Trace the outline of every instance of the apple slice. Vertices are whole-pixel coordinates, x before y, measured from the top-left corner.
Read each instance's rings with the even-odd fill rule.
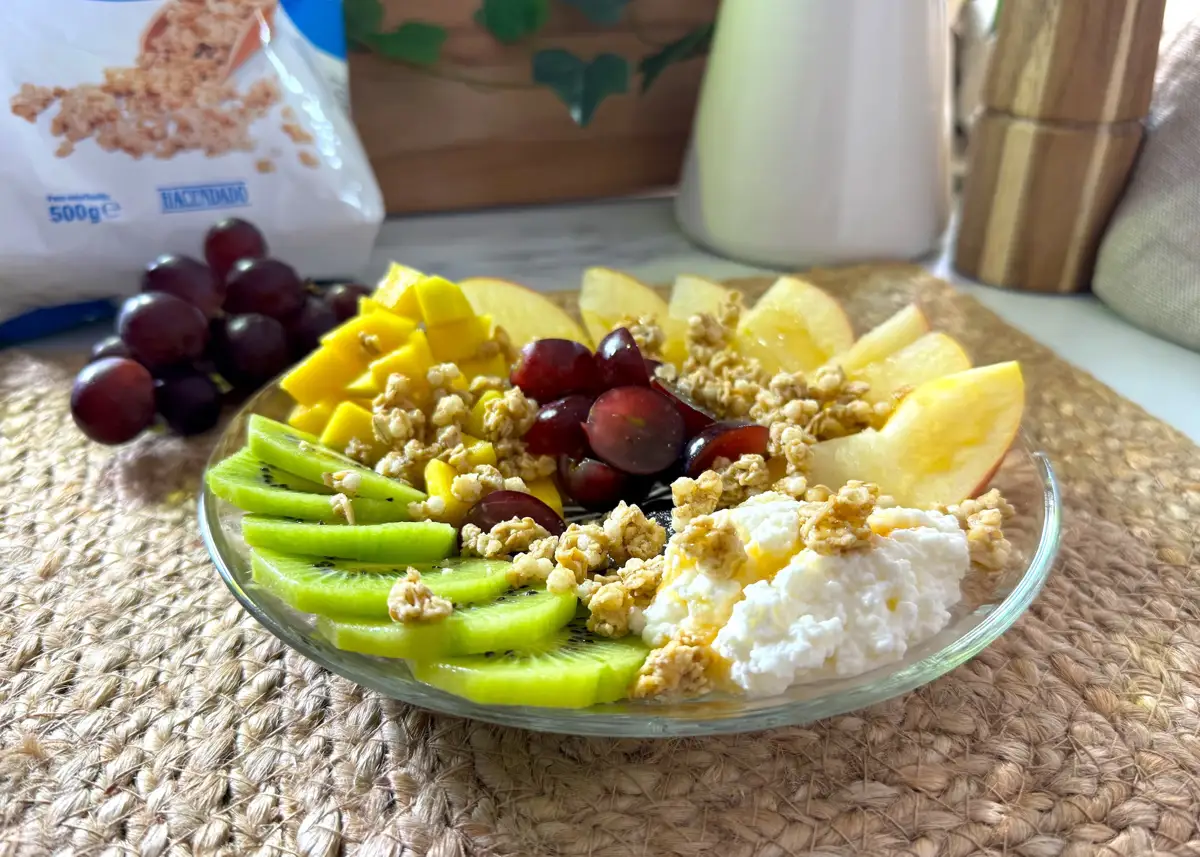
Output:
[[[477,277],[460,281],[459,286],[477,315],[490,315],[494,323],[503,327],[517,348],[537,339],[556,338],[573,340],[591,347],[591,342],[584,330],[560,307],[544,295],[524,286],[500,279]]]
[[[917,304],[911,304],[862,336],[846,351],[831,358],[826,365],[840,365],[847,375],[852,375],[866,366],[889,356],[915,341],[929,330],[928,320]]]
[[[1019,363],[1013,361],[976,368],[928,381],[905,397],[884,427],[813,445],[809,483],[837,488],[853,479],[875,483],[905,507],[926,508],[937,503],[952,504],[982,492],[1012,444],[1020,425],[1024,407],[1024,383]]]
[[[767,371],[811,371],[822,365],[834,355],[848,350],[854,342],[853,328],[840,303],[816,286],[796,277],[781,277],[742,318],[737,335],[738,349],[746,356],[757,358]]]
[[[962,347],[955,339],[941,332],[930,332],[899,350],[848,375],[851,379],[868,382],[870,388],[863,398],[873,403],[888,400],[904,387],[916,388],[927,381],[971,369],[972,362]]]
[[[668,320],[668,310],[666,302],[651,288],[629,275],[607,268],[593,267],[585,270],[579,299],[579,306],[584,326],[596,344],[625,317],[653,316],[660,325]]]
[[[663,350],[665,359],[679,366],[687,356],[687,339],[688,319],[703,312],[717,317],[732,291],[714,281],[694,275],[682,274],[676,277],[668,307],[668,317],[662,323],[666,339]]]

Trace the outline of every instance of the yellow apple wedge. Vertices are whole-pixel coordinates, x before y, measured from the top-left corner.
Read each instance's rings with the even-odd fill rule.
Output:
[[[926,508],[937,503],[952,504],[982,492],[1016,437],[1024,409],[1024,381],[1018,362],[1006,362],[972,369],[926,382],[904,398],[884,427],[813,445],[809,482],[836,488],[851,480],[871,481],[905,507]]]
[[[910,304],[862,336],[845,352],[837,354],[828,361],[827,366],[839,365],[850,376],[870,364],[883,359],[912,343],[929,331],[929,322],[917,304]]]
[[[863,398],[872,403],[889,400],[905,387],[913,388],[937,378],[962,372],[972,367],[972,362],[962,347],[955,339],[941,332],[930,332],[900,350],[847,375],[852,379],[866,382],[870,388]]]
[[[687,355],[687,339],[688,319],[703,312],[717,317],[732,291],[717,282],[696,275],[682,274],[676,277],[668,306],[668,318],[663,320],[662,325],[666,339],[663,350],[665,359],[680,366]]]
[[[767,371],[813,371],[834,355],[848,350],[854,342],[853,328],[840,303],[816,286],[796,277],[781,277],[743,316],[737,332],[738,350],[745,355],[759,360]]]
[[[661,325],[668,319],[667,304],[653,289],[627,274],[603,267],[592,267],[585,270],[579,297],[579,307],[584,326],[596,344],[625,317],[652,316]]]
[[[557,338],[575,340],[590,347],[591,343],[586,333],[565,311],[544,295],[524,286],[500,279],[477,277],[460,281],[459,286],[477,315],[490,315],[495,324],[503,327],[518,348],[536,339]]]

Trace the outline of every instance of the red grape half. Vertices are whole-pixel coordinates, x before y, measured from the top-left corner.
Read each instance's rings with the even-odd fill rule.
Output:
[[[650,378],[645,361],[633,337],[625,327],[618,327],[606,335],[597,346],[595,359],[601,374],[605,387],[612,388],[623,386],[649,386]]]
[[[463,522],[473,524],[486,532],[492,529],[496,524],[515,518],[529,517],[544,528],[552,535],[561,535],[566,528],[562,518],[547,504],[530,494],[518,491],[502,490],[488,494],[476,503],[468,512]]]
[[[624,496],[631,479],[629,475],[606,463],[592,457],[576,458],[561,456],[558,462],[558,475],[560,484],[566,494],[578,504],[591,511],[611,511]]]
[[[591,351],[583,345],[571,340],[550,338],[538,340],[525,345],[511,374],[511,382],[527,395],[539,402],[546,402],[576,393],[593,394],[602,388],[600,373]]]
[[[713,423],[689,441],[684,453],[684,474],[694,479],[701,473],[712,468],[713,463],[719,456],[735,462],[743,454],[757,454],[765,456],[769,440],[769,431],[767,427],[746,421],[724,421]]]
[[[557,455],[564,454],[576,456],[583,455],[587,449],[587,439],[581,424],[587,420],[593,400],[588,396],[577,394],[558,399],[541,406],[530,429],[523,437],[529,452],[539,455]]]
[[[596,456],[617,468],[633,474],[654,474],[667,469],[677,458],[683,445],[684,431],[683,419],[669,398],[648,387],[626,386],[607,391],[597,398],[592,407],[585,428],[589,443]]]

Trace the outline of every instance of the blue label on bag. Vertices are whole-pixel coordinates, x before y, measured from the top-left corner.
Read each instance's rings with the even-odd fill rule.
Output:
[[[250,205],[249,191],[245,182],[240,180],[191,185],[182,185],[156,188],[160,199],[161,213],[166,214],[217,209],[245,207]]]
[[[105,193],[83,193],[81,194],[48,194],[46,198],[48,219],[55,224],[67,224],[74,223],[94,225],[120,218],[121,206]]]
[[[307,40],[324,53],[342,60],[346,59],[346,40],[342,0],[282,0],[282,6],[288,16]]]

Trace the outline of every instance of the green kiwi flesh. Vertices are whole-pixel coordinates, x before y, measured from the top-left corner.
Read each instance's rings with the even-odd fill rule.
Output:
[[[315,436],[257,414],[248,419],[248,444],[252,453],[264,462],[317,483],[323,483],[325,473],[348,471],[356,473],[360,481],[356,496],[368,499],[389,500],[405,509],[408,503],[423,500],[425,495],[410,485],[381,475],[342,454],[322,445]]]
[[[251,547],[293,554],[395,564],[404,563],[432,562],[446,558],[454,552],[457,544],[457,531],[450,525],[430,521],[348,525],[316,523],[253,515],[242,517],[242,536]]]
[[[573,592],[552,593],[544,589],[522,587],[505,593],[488,602],[461,607],[442,620],[425,623],[319,618],[317,632],[338,649],[390,658],[429,659],[490,651],[504,651],[547,636],[570,622],[576,613],[577,599]]]
[[[250,552],[254,581],[295,609],[303,612],[338,617],[388,619],[388,596],[394,582],[406,574],[408,565],[364,563],[350,560],[295,556],[272,551],[258,549]],[[431,591],[459,605],[492,600],[508,589],[507,572],[512,565],[505,561],[468,558],[449,558],[436,563],[421,563],[414,565]]]
[[[205,478],[208,489],[215,495],[246,512],[315,521],[336,522],[344,520],[331,504],[332,490],[261,461],[246,447],[208,471]],[[355,523],[377,523],[408,520],[405,503],[356,497],[350,501]]]
[[[611,639],[591,634],[579,618],[569,625],[543,638],[508,649],[436,660],[415,661],[410,665],[416,679],[480,704],[568,708],[581,708],[625,698],[650,649],[637,637]]]

